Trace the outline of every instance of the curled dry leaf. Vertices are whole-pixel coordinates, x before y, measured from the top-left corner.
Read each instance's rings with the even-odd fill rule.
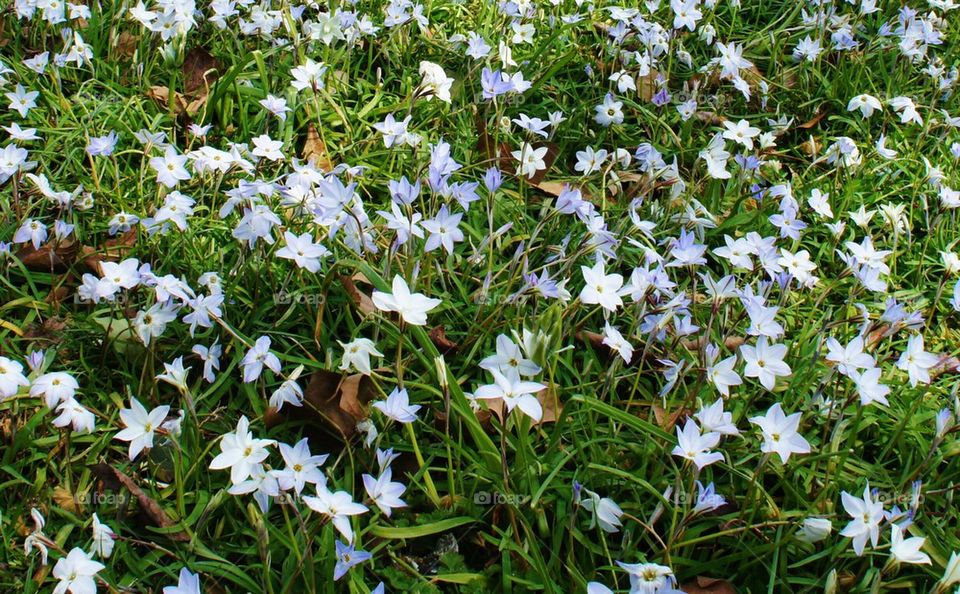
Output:
[[[698,576],[694,579],[681,585],[681,591],[690,594],[736,594],[737,591],[733,585],[727,580],[702,576]]]
[[[457,343],[450,340],[446,336],[444,327],[442,325],[432,329],[428,334],[428,336],[441,354],[445,354],[454,352],[460,347]]]
[[[137,501],[141,510],[160,528],[170,528],[178,525],[164,510],[161,505],[147,494],[134,480],[115,468],[107,467],[115,480],[130,492]],[[184,531],[172,531],[164,534],[173,541],[188,542],[190,538]]]
[[[58,507],[70,513],[77,514],[83,511],[83,507],[79,499],[67,488],[58,485],[53,489],[52,498]]]
[[[333,170],[334,167],[325,143],[321,137],[315,125],[311,123],[308,128],[307,135],[302,152],[302,157],[321,170],[328,173]]]
[[[269,428],[288,420],[300,421],[310,424],[320,423],[334,430],[343,440],[353,436],[358,422],[367,417],[367,405],[374,398],[375,394],[370,378],[362,374],[346,375],[334,371],[318,370],[311,375],[310,380],[304,391],[304,399],[302,407],[285,406],[280,412],[271,407],[265,414],[265,422]]]
[[[369,315],[377,310],[370,295],[360,290],[357,286],[355,280],[358,277],[353,277],[346,275],[340,275],[340,281],[355,307],[364,315]],[[359,280],[365,280],[361,276]]]
[[[197,97],[204,96],[209,92],[209,87],[216,81],[219,76],[220,65],[218,60],[214,57],[204,48],[200,46],[196,46],[187,52],[183,60],[182,71],[184,79],[184,91],[186,95]]]
[[[62,272],[66,271],[76,258],[80,246],[70,238],[66,240],[54,243],[48,242],[36,250],[32,245],[28,244],[18,252],[17,256],[27,269],[38,271],[47,271]]]

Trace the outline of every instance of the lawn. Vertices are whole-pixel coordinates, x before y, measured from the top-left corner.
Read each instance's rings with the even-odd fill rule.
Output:
[[[960,105],[960,5],[953,0],[645,0],[389,0],[308,1],[268,0],[10,0],[0,7],[0,566],[0,592],[218,594],[413,593],[669,593],[953,592],[960,583],[960,441]]]

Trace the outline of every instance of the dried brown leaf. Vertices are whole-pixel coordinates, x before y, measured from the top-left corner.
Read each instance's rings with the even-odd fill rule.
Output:
[[[311,123],[308,128],[307,135],[302,152],[302,157],[324,172],[328,172],[332,171],[334,167],[325,143],[321,137],[315,125]]]
[[[354,278],[347,275],[341,275],[340,280],[352,302],[363,315],[369,315],[374,312],[376,308],[370,296],[359,289],[354,281]]]
[[[220,75],[220,62],[204,48],[200,46],[196,46],[187,52],[183,61],[182,70],[184,81],[184,93],[196,97],[204,96],[209,92],[209,88]]]
[[[682,585],[680,589],[688,594],[736,594],[737,591],[733,585],[727,580],[702,576],[698,576],[693,580]]]
[[[115,468],[111,468],[115,477],[136,499],[140,507],[147,516],[158,526],[162,528],[168,528],[178,525],[167,514],[159,503],[153,499],[146,493],[142,489],[134,480]],[[165,533],[167,537],[175,541],[185,542],[190,540],[190,537],[185,533],[181,531]]]

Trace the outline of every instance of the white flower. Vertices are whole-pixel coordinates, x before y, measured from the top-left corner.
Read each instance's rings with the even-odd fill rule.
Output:
[[[367,494],[386,516],[390,517],[393,509],[408,505],[399,497],[406,491],[406,486],[401,483],[392,481],[392,472],[390,468],[386,468],[379,477],[375,478],[371,475],[363,473],[362,478]]]
[[[454,79],[448,77],[441,66],[432,62],[426,61],[420,61],[419,72],[423,78],[420,86],[427,100],[431,100],[434,96],[444,102],[451,103],[451,99],[450,92]]]
[[[581,266],[581,271],[584,277],[585,285],[579,297],[584,304],[598,304],[608,311],[615,312],[622,304],[620,292],[623,287],[624,280],[621,274],[606,274],[603,260],[598,260],[593,267]]]
[[[336,528],[348,542],[353,542],[353,532],[350,521],[350,516],[362,514],[369,510],[365,505],[354,502],[351,495],[344,491],[331,492],[325,485],[318,485],[317,496],[303,496],[304,503],[311,509],[328,517]]]
[[[676,429],[678,444],[672,451],[673,455],[684,458],[694,463],[699,471],[711,464],[723,460],[723,453],[709,451],[718,445],[721,434],[713,432],[701,433],[699,426],[693,419],[688,419],[682,430],[678,425]]]
[[[303,268],[311,272],[317,272],[320,268],[320,260],[330,253],[323,245],[314,242],[310,233],[306,232],[299,236],[289,231],[284,231],[285,245],[276,252],[277,257],[293,260],[298,267]]]
[[[478,387],[474,395],[478,399],[503,399],[509,413],[516,407],[537,422],[542,419],[543,411],[540,403],[535,394],[546,388],[544,384],[522,380],[517,374],[505,375],[496,370],[489,370],[494,379],[494,383]]]
[[[400,275],[395,275],[392,284],[392,294],[379,291],[373,291],[372,300],[375,306],[382,311],[398,312],[402,320],[413,325],[422,326],[427,323],[427,313],[442,303],[441,299],[429,298],[420,293],[411,293],[408,284]]]
[[[225,434],[220,443],[221,452],[211,462],[209,468],[215,470],[231,468],[231,480],[234,485],[241,483],[251,475],[270,454],[265,447],[276,444],[274,440],[255,439],[249,429],[249,422],[246,416],[242,416],[238,422],[235,432]]]
[[[109,558],[115,546],[115,533],[110,527],[105,524],[101,523],[96,513],[93,513],[92,520],[93,544],[90,553],[104,559]]]
[[[744,373],[745,377],[756,377],[767,390],[773,390],[778,376],[791,376],[791,369],[783,360],[787,350],[786,346],[781,344],[768,345],[767,336],[760,336],[755,346],[743,345],[739,348],[746,363]]]
[[[821,541],[828,537],[832,530],[832,523],[829,519],[821,518],[806,518],[803,523],[800,539],[806,542],[813,543]]]
[[[735,123],[728,120],[723,122],[725,130],[722,134],[725,139],[730,140],[742,145],[748,150],[752,150],[754,147],[753,139],[760,134],[760,129],[755,127],[750,126],[748,121],[742,119]]]
[[[543,158],[547,155],[548,149],[546,146],[535,148],[528,143],[523,143],[519,151],[512,151],[511,154],[518,163],[517,175],[523,175],[529,178],[536,176],[537,172],[546,168],[546,164]]]
[[[380,411],[389,418],[403,424],[411,423],[417,420],[417,411],[422,407],[418,405],[410,405],[408,392],[404,389],[395,388],[384,401],[376,401],[372,406]]]
[[[583,489],[588,496],[582,503],[583,508],[592,513],[590,529],[597,525],[605,532],[610,533],[617,533],[622,524],[620,519],[624,512],[612,499],[605,497],[600,497],[598,494],[587,489]]]
[[[162,594],[201,594],[199,575],[192,573],[185,567],[180,570],[177,586],[167,586],[162,589]]]
[[[879,539],[879,525],[884,520],[883,501],[873,502],[868,483],[864,490],[862,499],[853,496],[844,491],[840,494],[845,511],[851,516],[852,520],[846,525],[839,535],[851,538],[855,553],[861,557],[868,537],[875,548]]]
[[[714,432],[718,433],[722,435],[736,436],[740,434],[732,419],[732,413],[723,411],[723,399],[718,399],[708,406],[704,406],[694,415],[700,422],[705,431]]]
[[[876,111],[882,111],[882,105],[876,97],[866,94],[862,94],[852,98],[848,103],[847,110],[850,111],[859,110],[863,119],[869,118]]]
[[[930,379],[929,369],[936,365],[939,359],[935,354],[924,351],[924,341],[923,336],[918,334],[910,337],[908,341],[907,349],[902,353],[896,364],[899,369],[907,371],[910,383],[913,388],[919,383],[927,384],[930,383]]]
[[[624,338],[619,331],[608,323],[606,323],[604,328],[602,344],[608,346],[619,354],[625,363],[629,364],[632,358],[634,349],[632,344]]]
[[[93,413],[83,406],[73,398],[69,398],[61,403],[56,410],[61,414],[51,422],[54,426],[62,428],[68,426],[72,426],[73,431],[79,433],[93,433],[95,426],[95,417]]]
[[[131,408],[121,410],[119,414],[126,428],[117,433],[115,439],[130,442],[129,449],[129,457],[132,462],[145,448],[152,448],[154,435],[157,429],[161,427],[170,409],[168,405],[158,406],[148,413],[144,406],[135,398],[130,399]]]
[[[22,373],[23,365],[6,357],[0,356],[0,401],[13,397],[19,392],[20,387],[25,387],[31,385],[26,376]]]
[[[106,567],[102,564],[92,560],[84,550],[74,547],[65,557],[58,560],[52,571],[53,577],[60,580],[54,589],[52,594],[64,594],[68,591],[72,594],[95,594],[97,589],[95,577],[98,572]]]
[[[307,438],[303,438],[294,446],[282,443],[278,444],[280,451],[286,465],[284,469],[275,473],[280,489],[285,491],[292,489],[299,495],[306,484],[325,484],[326,479],[319,467],[327,460],[328,454],[314,455],[310,452]]]
[[[654,594],[672,592],[676,581],[672,571],[669,567],[651,563],[629,564],[617,561],[618,565],[629,573],[630,579],[630,594]]]
[[[777,453],[783,464],[786,464],[791,454],[796,453],[800,454],[809,453],[811,449],[810,444],[798,432],[799,423],[801,418],[801,413],[794,413],[788,416],[783,413],[780,403],[775,403],[764,416],[751,417],[749,421],[759,427],[764,438],[764,442],[761,447],[761,451],[765,453]]]
[[[912,537],[904,539],[901,527],[896,524],[892,524],[891,527],[892,532],[891,537],[891,556],[896,562],[914,564],[932,564],[931,558],[920,550],[925,544],[926,539],[923,537]]]
[[[384,354],[378,351],[375,344],[372,340],[365,338],[358,338],[348,343],[337,341],[344,350],[344,352],[339,369],[346,371],[352,368],[365,375],[369,375],[372,373],[370,356],[382,357]]]
[[[254,345],[246,353],[241,362],[243,369],[243,381],[246,383],[252,382],[259,378],[265,365],[275,373],[279,374],[281,370],[281,366],[278,357],[270,352],[271,339],[267,336],[261,336],[256,341]]]

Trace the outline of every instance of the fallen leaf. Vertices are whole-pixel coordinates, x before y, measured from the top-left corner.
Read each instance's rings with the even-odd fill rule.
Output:
[[[637,91],[640,97],[646,102],[650,102],[657,91],[656,80],[660,73],[655,69],[650,69],[650,72],[645,76],[638,77],[636,81]]]
[[[376,309],[371,297],[367,294],[359,290],[354,281],[353,277],[346,275],[341,275],[340,280],[352,302],[363,315],[371,315]]]
[[[314,166],[328,173],[333,170],[334,167],[329,155],[327,148],[315,125],[311,123],[308,128],[307,135],[302,152],[302,157],[306,160],[314,164]]]
[[[152,99],[158,103],[162,108],[167,109],[170,104],[171,98],[171,92],[169,88],[164,86],[151,86],[148,90],[146,94],[148,98]],[[174,112],[178,115],[183,115],[186,111],[187,105],[187,101],[180,93],[173,91]]]
[[[367,405],[374,397],[373,385],[369,377],[362,374],[347,375],[327,370],[317,370],[311,375],[310,380],[304,391],[304,399],[302,407],[285,406],[280,412],[271,407],[264,416],[266,425],[271,428],[286,420],[292,420],[310,423],[319,420],[336,431],[343,439],[348,439],[355,434],[357,422],[367,417]]]
[[[717,578],[698,576],[693,580],[681,585],[681,591],[691,594],[736,594],[737,591],[729,581]]]
[[[205,96],[209,91],[209,87],[216,81],[219,76],[220,65],[217,59],[210,54],[206,49],[200,46],[196,46],[187,52],[183,61],[182,70],[184,81],[184,94],[194,96]]]
[[[125,31],[118,36],[116,43],[117,54],[128,59],[133,57],[135,54],[139,40],[138,38],[129,32]]]
[[[808,129],[812,128],[818,124],[828,113],[828,108],[825,106],[819,108],[816,114],[812,118],[801,124],[797,125],[797,128],[802,129]]]
[[[669,414],[663,408],[658,405],[653,405],[652,408],[654,417],[658,426],[667,432],[672,433],[679,419],[689,415],[690,411],[684,407],[681,407]]]
[[[456,351],[460,346],[446,337],[444,328],[442,325],[434,328],[428,333],[428,336],[441,354],[445,354]]]
[[[58,486],[53,489],[52,498],[56,505],[62,509],[71,513],[76,514],[82,512],[82,506],[77,497],[69,490],[62,486]]]
[[[115,468],[110,468],[115,477],[136,499],[140,507],[143,511],[158,527],[164,528],[168,528],[178,525],[167,514],[157,501],[153,499],[140,488],[132,479]],[[165,533],[165,535],[172,540],[183,542],[189,541],[190,537],[185,533],[180,531]]]
[[[63,272],[70,266],[76,257],[79,246],[71,238],[55,244],[49,242],[36,249],[29,243],[18,252],[17,256],[27,269],[39,271],[50,271]]]
[[[96,248],[88,246],[82,246],[80,250],[81,257],[85,265],[96,272],[100,274],[100,268],[99,263],[103,261],[115,262],[124,258],[136,243],[137,237],[137,228],[135,227],[128,231],[114,238],[108,239],[100,246]]]

